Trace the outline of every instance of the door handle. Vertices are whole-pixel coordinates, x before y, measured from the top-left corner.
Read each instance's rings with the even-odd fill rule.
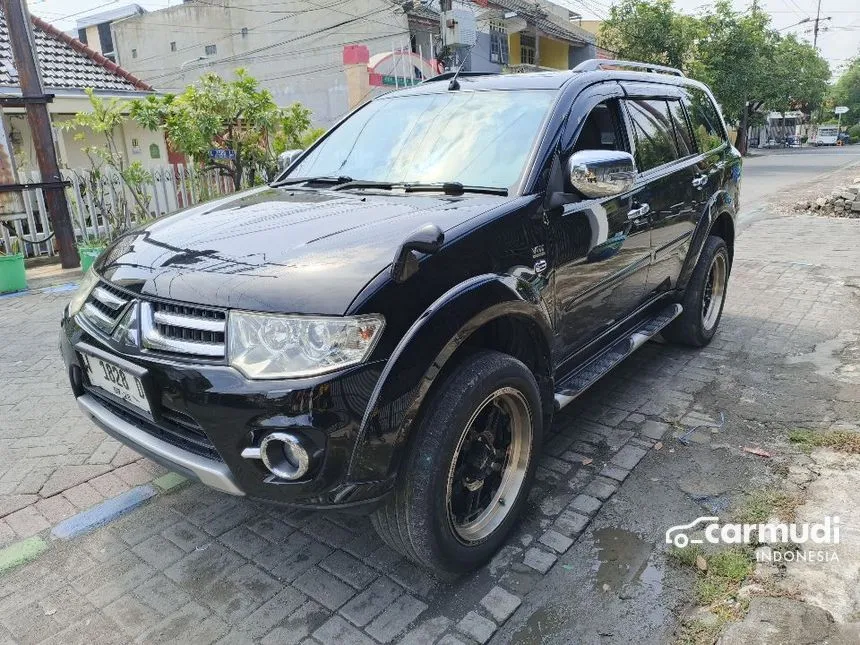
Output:
[[[650,212],[650,208],[647,203],[643,203],[636,208],[629,210],[627,216],[629,220],[635,220],[645,216]]]
[[[696,188],[701,189],[707,184],[708,180],[708,175],[697,175],[692,181],[692,185]]]

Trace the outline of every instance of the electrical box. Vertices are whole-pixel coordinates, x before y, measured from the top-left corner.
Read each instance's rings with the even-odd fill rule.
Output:
[[[470,47],[475,44],[477,35],[476,19],[474,13],[469,9],[459,8],[455,8],[441,14],[441,33],[444,46],[455,46]]]

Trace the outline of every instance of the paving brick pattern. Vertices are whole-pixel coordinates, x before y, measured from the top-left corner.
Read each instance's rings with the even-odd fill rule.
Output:
[[[0,452],[0,548],[19,539],[30,537],[67,517],[164,474],[165,470],[105,435],[80,413],[72,396],[57,345],[60,316],[71,295],[67,291],[0,298]]]
[[[558,415],[547,441],[526,515],[499,554],[482,569],[453,583],[438,580],[381,544],[364,517],[293,511],[224,495],[195,484],[159,496],[146,506],[93,533],[68,542],[56,542],[36,560],[4,575],[0,587],[0,641],[181,642],[208,643],[488,643],[547,571],[574,542],[635,467],[661,441],[668,444],[677,428],[712,418],[712,411],[697,408],[696,397],[724,377],[731,352],[753,343],[761,351],[802,356],[840,333],[846,301],[856,289],[860,229],[850,221],[815,221],[816,237],[799,255],[780,261],[772,252],[805,235],[813,224],[803,218],[785,218],[777,228],[759,222],[740,239],[722,331],[707,349],[698,351],[651,343]],[[3,391],[0,418],[14,420],[15,428],[3,427],[0,440],[13,447],[17,457],[4,462],[7,495],[36,495],[65,466],[110,466],[78,482],[70,474],[60,502],[29,498],[1,524],[15,535],[41,530],[40,516],[48,524],[99,496],[139,482],[148,468],[146,461],[125,461],[136,468],[118,468],[104,438],[76,416],[55,356],[56,319],[61,305],[49,297],[29,296],[0,302],[0,330],[22,334],[25,327],[39,332],[26,351],[1,346]],[[42,446],[61,444],[73,459],[60,465],[61,450],[47,456],[52,472],[27,450],[30,441]],[[37,410],[28,397],[49,393],[50,404]],[[18,487],[36,471],[45,480],[37,487]],[[827,273],[815,265],[827,257]]]

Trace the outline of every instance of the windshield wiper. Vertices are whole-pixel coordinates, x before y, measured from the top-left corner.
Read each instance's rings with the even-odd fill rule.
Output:
[[[479,193],[508,196],[508,188],[485,186],[481,186],[465,185],[459,182],[445,182],[443,183],[430,183],[424,184],[418,183],[404,184],[403,188],[405,192],[442,192],[447,195],[461,195],[465,193]]]
[[[387,190],[391,190],[398,184],[391,182],[364,180],[352,180],[338,185],[331,189],[334,191],[356,188],[377,188]]]
[[[354,181],[350,176],[320,176],[318,177],[308,177],[286,178],[282,181],[271,184],[273,188],[303,183],[314,184],[337,185],[344,184]]]

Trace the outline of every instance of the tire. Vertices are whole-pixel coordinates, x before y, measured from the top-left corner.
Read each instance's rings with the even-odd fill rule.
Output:
[[[722,238],[712,235],[706,240],[700,256],[681,301],[683,312],[661,332],[663,337],[670,342],[697,347],[704,347],[710,343],[720,322],[725,299],[730,271],[730,260],[726,243]]]
[[[493,351],[481,351],[469,356],[450,373],[431,397],[419,424],[414,429],[415,437],[400,466],[396,490],[372,516],[373,526],[385,542],[417,564],[442,575],[463,573],[475,569],[488,560],[501,546],[527,503],[542,440],[543,420],[539,390],[534,376],[522,362],[506,354]],[[475,502],[476,517],[467,513],[468,501]],[[482,500],[486,502],[486,508],[481,512]]]

